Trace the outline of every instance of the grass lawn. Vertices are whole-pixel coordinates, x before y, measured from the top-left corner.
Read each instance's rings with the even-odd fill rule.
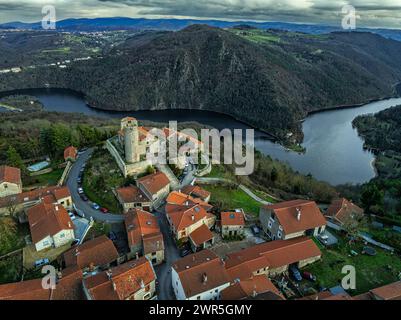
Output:
[[[205,176],[207,177],[214,178],[218,178],[233,179],[233,174],[228,171],[227,170],[224,165],[212,165],[212,169],[209,175]]]
[[[207,185],[202,185],[202,188],[212,193],[210,203],[220,206],[222,210],[232,210],[238,208],[242,208],[245,212],[253,215],[258,216],[261,204],[253,199],[240,189],[234,188],[228,186],[214,185],[213,186]]]
[[[342,269],[345,265],[350,265],[355,267],[356,271],[356,290],[349,293],[353,295],[364,293],[374,288],[385,285],[398,280],[398,275],[401,271],[401,260],[399,256],[380,249],[376,247],[377,255],[372,257],[360,254],[364,245],[360,242],[351,246],[341,238],[340,241],[337,247],[332,249],[322,249],[322,260],[312,265],[305,268],[305,270],[309,271],[317,276],[318,282],[320,286],[329,288],[340,284],[342,279],[345,275],[341,273]],[[358,256],[350,256],[350,249],[359,253]]]
[[[60,179],[63,173],[64,169],[54,169],[53,171],[45,174],[33,177],[35,186],[41,186],[56,185]]]
[[[266,193],[262,191],[258,190],[252,190],[254,194],[255,194],[262,199],[269,202],[273,203],[277,203],[279,201],[275,199],[270,196]]]
[[[88,163],[84,173],[83,184],[83,188],[85,193],[90,200],[109,210],[113,213],[120,214],[122,210],[118,201],[112,191],[113,189],[124,185],[125,180],[113,158],[106,150],[95,151]]]

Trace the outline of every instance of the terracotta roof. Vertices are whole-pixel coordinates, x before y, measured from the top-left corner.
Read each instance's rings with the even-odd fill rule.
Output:
[[[353,300],[351,296],[349,294],[345,293],[340,293],[338,294],[329,296],[325,298],[320,299],[322,300]]]
[[[268,205],[264,207],[269,210],[273,210],[278,220],[284,231],[286,235],[302,231],[307,230],[326,225],[326,221],[320,210],[314,201],[300,200],[295,200],[291,201],[283,202],[276,204]]]
[[[186,194],[190,195],[194,197],[200,198],[203,200],[204,200],[210,196],[212,194],[208,191],[203,189],[199,186],[195,185],[194,186],[190,185],[183,187],[181,191]]]
[[[72,266],[77,266],[81,269],[89,268],[92,264],[95,267],[102,266],[106,265],[116,260],[119,255],[112,241],[107,237],[107,236],[103,235],[99,237],[92,240],[87,241],[80,245],[76,246],[65,252],[63,256],[65,263],[67,267]]]
[[[149,193],[153,195],[155,194],[165,187],[170,184],[170,181],[166,175],[162,172],[156,172],[156,173],[143,177],[137,180],[137,183],[145,188]]]
[[[245,223],[244,214],[241,212],[222,212],[221,215],[221,225],[223,226],[225,225],[230,226],[241,226],[245,225]]]
[[[159,247],[163,251],[164,247],[163,237],[160,231],[157,219],[154,215],[146,211],[138,209],[131,209],[127,214],[125,218],[125,225],[127,233],[128,238],[128,242],[130,247],[136,244],[142,243],[145,251],[145,236],[153,236],[146,239],[146,250],[151,250],[152,247]],[[151,251],[149,252],[154,252],[159,250]],[[156,243],[159,241],[159,244]]]
[[[0,168],[0,183],[6,182],[20,185],[22,184],[21,181],[21,172],[19,168],[11,167],[3,165],[1,165]]]
[[[254,272],[260,269],[267,267],[271,269],[289,265],[310,258],[321,256],[321,252],[315,243],[310,239],[306,237],[295,238],[297,239],[285,240],[278,240],[259,244],[243,250],[233,253],[227,255],[226,263],[226,267],[228,271],[232,276],[236,276],[241,279],[249,274],[249,271]]]
[[[190,233],[189,237],[196,247],[198,247],[205,243],[206,242],[212,240],[214,237],[213,233],[210,231],[206,224],[202,224],[201,226]]]
[[[397,281],[388,285],[377,288],[370,291],[374,296],[382,300],[401,300],[401,281]]]
[[[58,281],[55,290],[53,290],[50,296],[50,300],[84,300],[85,298],[83,291],[82,284],[83,274],[81,269],[77,266],[73,266],[65,269],[61,272],[62,276]]]
[[[172,266],[177,273],[187,298],[194,296],[203,292],[208,291],[226,284],[230,284],[230,279],[224,267],[223,261],[214,253],[209,250],[203,250],[197,253],[189,255],[175,262]]]
[[[125,203],[139,203],[148,202],[152,201],[137,187],[132,185],[131,186],[119,188],[116,191],[120,199]]]
[[[209,216],[206,211],[202,206],[198,205],[189,206],[181,205],[177,205],[167,204],[165,208],[166,212],[175,228],[178,231],[182,230]]]
[[[324,290],[326,291],[318,292],[318,293],[307,296],[297,299],[298,300],[323,300],[332,296],[334,295],[328,290]]]
[[[76,267],[64,269],[62,272],[62,277],[57,282],[55,290],[47,289],[43,289],[42,284],[42,279],[36,279],[0,285],[0,300],[82,300],[84,297],[82,289],[82,271]]]
[[[51,186],[46,188],[39,188],[31,191],[25,192],[15,195],[11,195],[6,197],[0,198],[0,208],[8,206],[10,202],[14,204],[20,204],[39,200],[46,197],[46,203],[53,203],[57,201],[71,196],[68,188],[66,187]]]
[[[0,285],[0,300],[49,300],[50,296],[50,290],[44,290],[42,287],[42,279],[36,279],[32,280],[25,281]]]
[[[42,240],[48,236],[53,236],[63,230],[73,230],[74,228],[73,224],[66,210],[63,206],[41,202],[41,203],[34,206],[27,210],[27,214],[32,238],[33,243],[36,243]]]
[[[340,198],[342,199],[337,199],[332,202],[326,213],[327,216],[334,218],[340,222],[344,222],[348,219],[353,217],[354,215],[359,216],[360,216],[365,212],[361,208],[344,198]]]
[[[208,211],[212,209],[214,207],[200,199],[196,198],[194,198],[191,196],[182,192],[172,191],[168,196],[166,200],[167,203],[172,204],[180,205],[184,205],[188,206],[197,204],[201,205],[204,209]]]
[[[142,286],[146,286],[156,280],[156,275],[152,266],[148,259],[143,257],[137,260],[133,260],[119,266],[112,268],[110,278],[107,274],[107,272],[102,272],[96,275],[84,279],[84,283],[93,299],[98,300],[121,300],[134,299],[133,295],[140,290]]]
[[[221,296],[222,300],[242,300],[252,296],[270,291],[282,297],[281,293],[267,277],[266,275],[258,275],[248,279],[240,281],[235,283],[221,292]]]
[[[163,237],[162,233],[158,232],[159,233],[148,234],[144,236],[143,237],[143,250],[145,255],[151,253],[159,251],[164,250],[164,244]]]
[[[64,158],[65,160],[69,158],[76,159],[77,155],[78,152],[76,148],[72,146],[67,147],[64,151]]]

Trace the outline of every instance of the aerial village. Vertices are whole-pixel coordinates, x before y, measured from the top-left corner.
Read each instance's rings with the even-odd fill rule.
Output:
[[[78,150],[72,145],[64,150],[65,165],[59,184],[25,191],[22,184],[20,168],[0,166],[0,214],[18,217],[18,223],[29,226],[29,237],[25,240],[27,245],[23,250],[23,268],[37,270],[46,265],[56,266],[56,286],[43,288],[42,277],[26,279],[0,285],[0,299],[19,300],[253,300],[392,300],[401,298],[401,282],[394,282],[352,296],[341,285],[341,278],[336,286],[325,288],[319,287],[319,276],[311,270],[324,259],[324,250],[342,240],[338,235],[346,237],[344,225],[363,217],[363,210],[346,199],[336,199],[323,211],[313,199],[295,199],[288,201],[265,201],[250,191],[245,191],[260,204],[258,215],[251,215],[246,208],[237,207],[220,209],[213,205],[213,192],[208,191],[208,176],[214,164],[208,163],[200,168],[191,161],[194,155],[189,153],[174,160],[181,173],[178,177],[168,165],[154,165],[144,156],[153,146],[146,138],[150,128],[140,127],[135,118],[123,118],[118,135],[106,141],[101,151],[116,163],[124,178],[130,178],[130,183],[115,189],[112,195],[119,204],[120,214],[112,213],[110,208],[102,207],[86,192],[83,182],[93,149]],[[112,225],[111,229],[105,234],[94,236],[93,230],[98,225]],[[350,255],[370,255],[372,247],[366,245],[361,253],[351,251]],[[204,152],[202,143],[190,137],[186,138]],[[168,137],[185,134],[164,129]],[[33,171],[42,169],[39,162],[39,168],[31,167]],[[113,230],[118,225],[123,228]]]

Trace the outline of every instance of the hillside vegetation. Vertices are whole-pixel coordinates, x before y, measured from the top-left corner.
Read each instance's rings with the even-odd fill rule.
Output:
[[[0,79],[0,91],[26,87],[41,87],[45,85],[74,89],[85,93],[89,102],[95,107],[114,110],[163,109],[175,108],[211,110],[228,114],[284,139],[289,131],[295,133],[293,137],[299,141],[302,137],[300,122],[309,112],[335,106],[362,103],[370,100],[394,95],[394,84],[401,80],[401,42],[386,39],[372,33],[334,33],[326,35],[310,35],[278,31],[266,31],[250,29],[230,29],[226,30],[200,25],[193,25],[177,32],[160,32],[120,36],[114,44],[101,46],[102,56],[86,61],[73,62],[66,69],[54,68],[26,69],[21,73],[3,75]],[[58,39],[63,36],[57,33],[54,40],[54,48],[75,47],[68,41]],[[16,49],[27,50],[25,46],[16,41]],[[49,40],[46,40],[46,50],[49,50]]]

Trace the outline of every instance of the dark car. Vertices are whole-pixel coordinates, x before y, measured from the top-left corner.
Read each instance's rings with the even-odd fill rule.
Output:
[[[296,266],[292,265],[291,265],[289,269],[291,275],[295,280],[299,282],[300,281],[302,281],[302,277],[300,272]]]
[[[307,280],[314,282],[316,282],[316,276],[312,274],[309,272],[305,272],[307,271],[303,272],[303,278],[305,278]]]
[[[113,241],[116,240],[117,240],[117,238],[116,234],[112,231],[110,232],[109,233],[109,239]]]
[[[80,194],[81,199],[86,202],[89,200],[86,196],[82,194],[81,196]]]
[[[110,211],[106,208],[102,207],[101,209],[100,207],[100,211],[103,213],[107,213]]]
[[[191,252],[189,249],[185,248],[184,248],[180,250],[180,256],[183,257],[184,257],[190,254]]]

